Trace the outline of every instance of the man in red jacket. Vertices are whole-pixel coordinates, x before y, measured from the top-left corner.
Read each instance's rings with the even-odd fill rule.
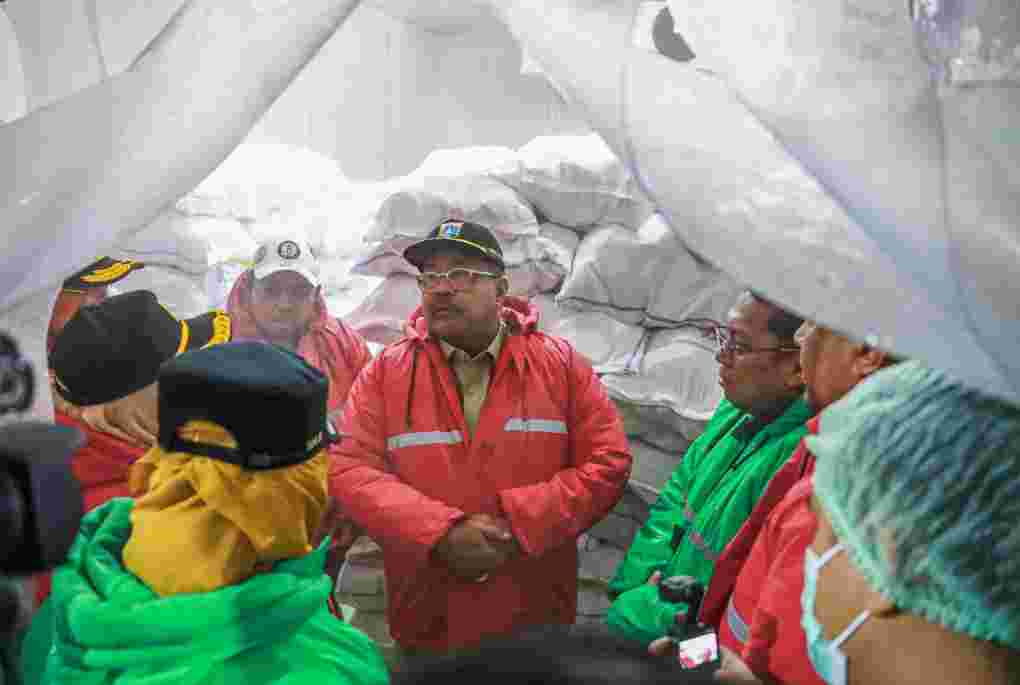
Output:
[[[701,621],[718,627],[720,644],[725,650],[720,678],[729,683],[780,682],[786,685],[824,685],[810,663],[800,619],[804,553],[815,535],[815,517],[809,507],[814,458],[802,441],[785,466],[774,476],[748,521],[725,549],[702,606]],[[825,327],[806,322],[797,333],[808,403],[816,415],[808,424],[810,434],[817,431],[817,413],[846,395],[855,385],[894,360],[885,353],[868,345],[855,342]]]
[[[409,336],[387,348],[367,367],[353,387],[340,427],[342,439],[331,466],[331,494],[383,549],[390,630],[397,643],[407,652],[438,652],[470,646],[485,637],[539,624],[572,623],[576,615],[577,536],[603,517],[622,496],[632,463],[620,417],[590,365],[565,341],[537,331],[537,311],[526,302],[505,296],[508,288],[501,247],[489,229],[469,222],[447,221],[403,254],[419,270],[423,305],[411,316]]]

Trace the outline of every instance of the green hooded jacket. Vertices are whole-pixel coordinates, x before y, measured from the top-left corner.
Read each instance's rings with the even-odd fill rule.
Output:
[[[327,544],[306,556],[277,563],[270,572],[259,574],[244,582],[212,592],[159,597],[122,566],[121,553],[131,531],[130,515],[133,504],[130,499],[115,499],[85,516],[67,562],[54,573],[53,593],[34,620],[22,649],[22,673],[26,684],[125,685],[269,684],[290,685],[333,683],[337,684],[386,685],[389,675],[377,648],[366,636],[333,616],[326,607],[331,580],[323,573]]]
[[[607,613],[607,622],[614,632],[646,644],[668,633],[677,612],[686,612],[686,605],[660,601],[657,587],[646,583],[654,571],[661,571],[663,578],[678,575],[692,576],[708,587],[717,558],[748,517],[772,476],[788,459],[806,432],[806,422],[812,414],[805,401],[799,398],[779,417],[765,426],[724,399],[717,409],[702,435],[691,445],[651,510],[649,518],[639,531],[610,583],[610,591],[618,595]]]

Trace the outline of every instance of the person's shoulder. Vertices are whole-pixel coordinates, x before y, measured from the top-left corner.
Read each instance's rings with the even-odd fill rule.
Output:
[[[388,373],[394,371],[401,372],[405,371],[409,373],[416,354],[424,356],[425,350],[415,348],[420,346],[420,342],[407,338],[403,338],[395,342],[389,344],[385,347],[365,365],[363,373],[372,374]]]
[[[532,330],[522,333],[512,333],[507,336],[507,341],[513,340],[526,347],[529,355],[569,365],[579,360],[583,363],[587,363],[568,340],[562,337],[548,334],[539,330]]]
[[[811,478],[805,477],[797,481],[785,494],[770,513],[768,524],[770,528],[783,529],[793,526],[801,526],[806,525],[813,527],[814,518],[809,507],[809,501],[813,490]]]

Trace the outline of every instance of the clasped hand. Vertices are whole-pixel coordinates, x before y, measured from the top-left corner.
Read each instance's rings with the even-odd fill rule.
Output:
[[[457,577],[468,580],[482,580],[489,573],[521,554],[521,550],[506,520],[485,514],[474,514],[456,523],[436,546],[434,552],[435,556],[449,567],[452,573]]]

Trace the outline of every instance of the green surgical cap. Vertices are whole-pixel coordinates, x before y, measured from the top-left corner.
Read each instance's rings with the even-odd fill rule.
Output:
[[[875,588],[901,608],[955,631],[1020,649],[1020,410],[954,382],[914,361],[897,364],[875,374],[821,414],[819,435],[806,438],[809,449],[818,457],[814,479],[815,497],[821,502],[838,538],[846,544],[852,560]]]

